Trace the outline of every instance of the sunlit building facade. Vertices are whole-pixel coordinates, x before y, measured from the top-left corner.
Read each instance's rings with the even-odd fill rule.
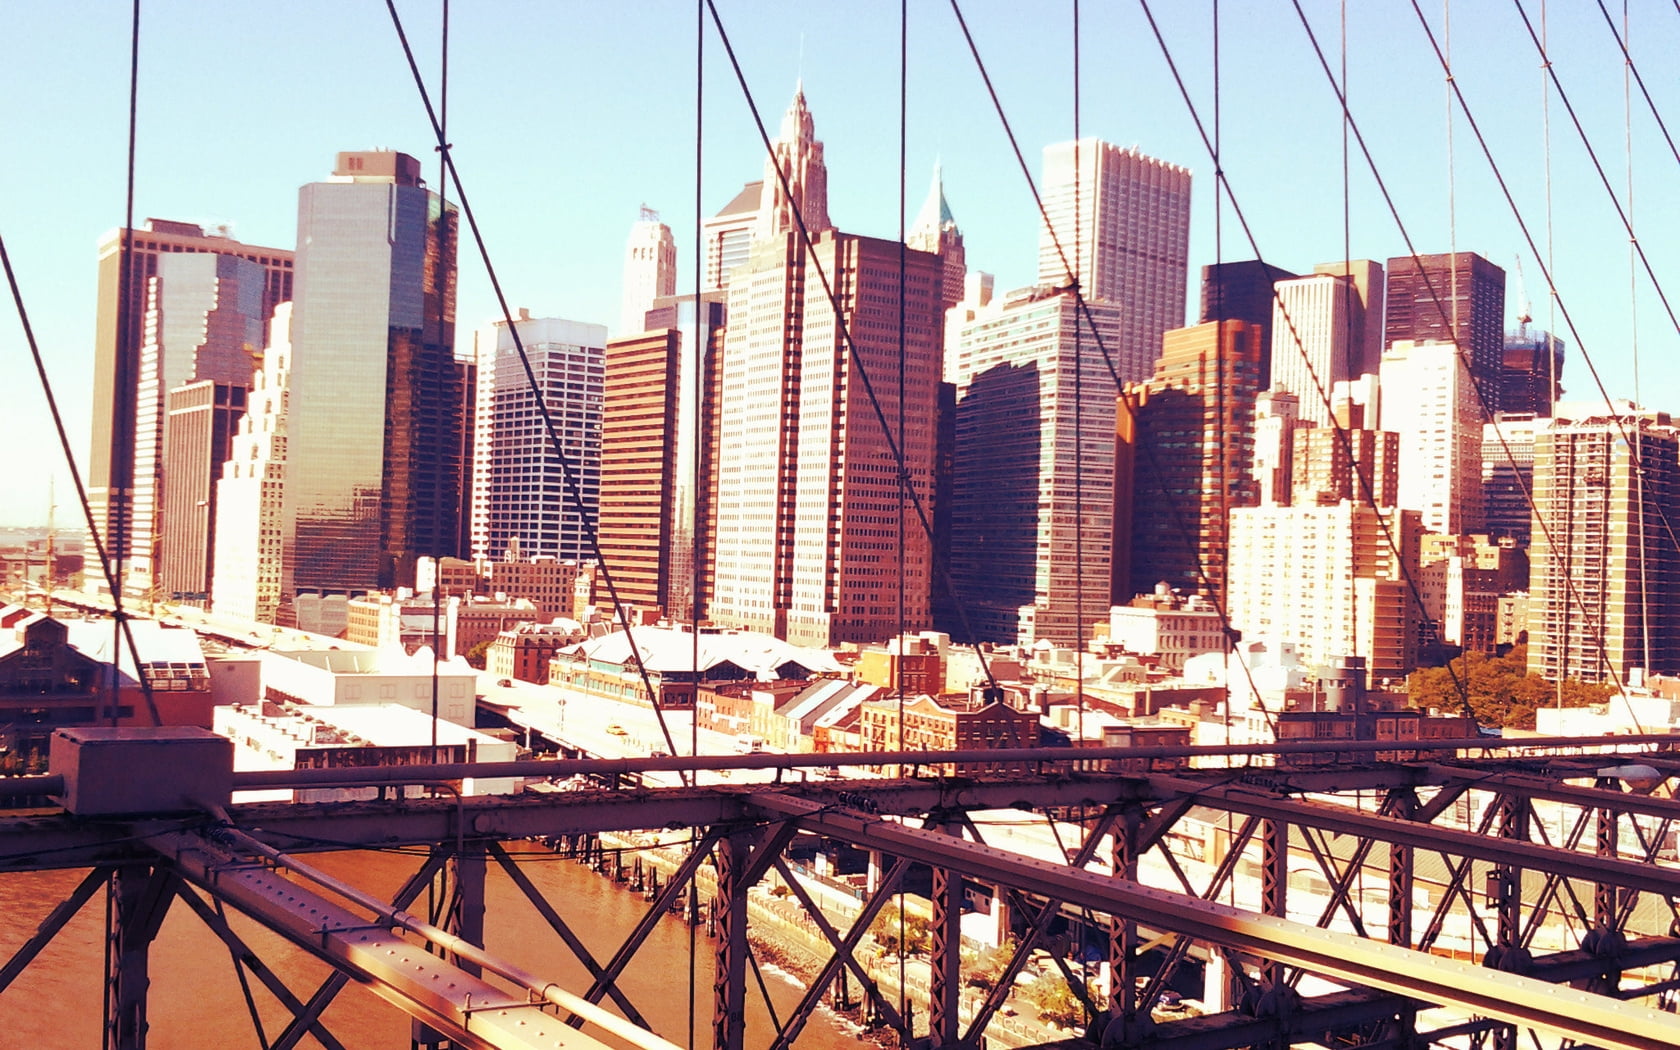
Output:
[[[1042,198],[1050,226],[1041,228],[1037,283],[1061,288],[1075,280],[1085,299],[1118,302],[1124,307],[1117,346],[1110,348],[1121,383],[1146,379],[1160,350],[1162,333],[1182,326],[1185,311],[1190,213],[1191,175],[1188,169],[1092,138],[1046,146],[1043,155]]]
[[[507,322],[497,322],[475,333],[478,370],[471,511],[473,555],[476,560],[521,561],[540,555],[572,562],[595,555],[585,525],[596,517],[600,491],[600,445],[606,326],[557,318],[534,318],[522,309],[514,323],[536,384],[533,390]],[[551,439],[538,399],[538,391],[559,446]]]
[[[285,592],[345,593],[412,585],[418,557],[458,554],[462,472],[462,375],[453,357],[457,216],[454,208],[424,186],[417,159],[395,151],[340,152],[332,177],[300,189],[285,524]]]
[[[1073,294],[1039,287],[978,306],[947,352],[947,368],[957,388],[951,506],[951,578],[976,640],[1029,644],[1044,639],[1067,645],[1078,644],[1086,625],[1103,617],[1110,605],[1110,534],[1112,529],[1116,403],[1097,337],[1115,341],[1120,325],[1120,308],[1110,303],[1090,303],[1091,319],[1082,320]],[[961,622],[937,625],[961,636]]]
[[[91,440],[88,467],[88,496],[95,523],[120,578],[135,546],[142,546],[148,561],[139,586],[150,586],[151,541],[167,390],[193,378],[193,360],[200,345],[244,350],[247,356],[243,372],[229,381],[249,380],[251,350],[260,344],[276,305],[292,298],[292,251],[247,245],[231,238],[225,228],[208,231],[195,224],[149,218],[145,227],[130,232],[128,282],[123,285],[123,230],[112,230],[99,241]],[[142,393],[142,358],[150,344],[160,351],[168,334],[167,349]],[[148,431],[147,464],[136,470],[142,419]],[[147,512],[135,515],[136,488],[143,481],[147,490]],[[161,294],[170,301],[169,323],[160,327],[163,315],[153,311]],[[222,360],[219,354],[210,353],[207,368]],[[199,378],[226,379],[219,371]]]

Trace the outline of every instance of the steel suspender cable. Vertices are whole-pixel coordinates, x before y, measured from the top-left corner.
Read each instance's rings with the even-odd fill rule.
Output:
[[[418,92],[466,219],[524,372],[553,454],[561,467],[567,494],[576,510],[585,536],[624,632],[626,640],[668,750],[674,753],[676,749],[658,694],[651,681],[628,619],[628,609],[620,600],[610,569],[601,554],[598,532],[583,499],[577,473],[565,451],[545,396],[539,385],[492,261],[444,134],[437,110],[426,87],[393,0],[387,0],[387,8]],[[684,773],[685,784],[693,778]]]
[[[1215,148],[1162,33],[1147,0],[1139,1],[1184,102],[1189,110],[1205,148],[1212,157]],[[1215,172],[1221,184],[1226,188],[1234,215],[1256,257],[1263,257],[1254,234],[1238,201],[1230,190],[1228,177],[1221,168]],[[1274,288],[1274,304],[1282,318],[1298,351],[1305,357],[1304,344],[1284,303]],[[1402,576],[1415,606],[1427,619],[1427,607],[1416,581],[1402,563]],[[1449,662],[1447,668],[1465,713],[1474,720],[1467,687]],[[1400,563],[1401,545],[1395,536],[1389,518],[1379,514],[1376,519],[1389,547]],[[1355,469],[1354,474],[1360,485],[1362,499],[1373,508],[1376,504],[1371,480],[1363,470]],[[1311,362],[1307,361],[1308,374],[1325,407],[1331,406],[1331,395],[1317,375]],[[1353,458],[1345,427],[1337,425],[1335,429],[1343,451],[1352,462]],[[1334,87],[1335,79],[1323,54],[1319,51],[1321,65]],[[1351,130],[1358,136],[1357,126],[1347,117]],[[1431,287],[1431,293],[1440,309],[1444,310]],[[1430,283],[1425,273],[1426,288]],[[1345,99],[1342,100],[1346,117]],[[1336,94],[1341,98],[1339,87]]]
[[[837,330],[848,357],[853,363],[873,415],[887,445],[889,453],[907,491],[921,530],[931,543],[934,535],[931,518],[924,501],[911,482],[902,447],[898,444],[865,362],[855,343],[833,282],[819,261],[811,257],[810,264],[817,276],[825,298],[834,310]],[[707,0],[707,6],[751,114],[762,145],[769,155],[775,155],[766,127],[746,82],[744,73],[713,1]],[[808,252],[813,240],[800,209],[794,205],[790,210],[801,249]],[[997,689],[999,684],[977,641],[974,647],[990,689]],[[777,177],[790,202],[796,199],[788,183],[787,173],[777,165]],[[961,604],[957,601],[955,609],[965,631],[973,634]],[[942,572],[946,586],[950,588],[949,575]]]
[[[952,8],[1013,152],[1041,218],[1066,273],[1072,277],[1078,272],[1069,261],[1066,250],[1049,219],[1042,197],[1027,165],[1012,127],[957,0],[951,0]],[[1075,296],[1078,319],[1087,325],[1118,392],[1118,402],[1135,418],[1135,398],[1126,390],[1105,340],[1097,329],[1083,293],[1075,279],[1070,290]],[[1218,595],[1199,553],[1194,551],[1198,580],[1213,598],[1212,602],[1226,636],[1231,637],[1231,626],[1222,596]],[[1179,532],[1187,537],[1191,535],[1188,524],[1177,507],[1173,505],[1162,483],[1163,493]],[[1141,446],[1147,464],[1159,481],[1164,478],[1151,446],[1144,442]],[[1246,662],[1239,659],[1253,695],[1259,695]],[[1275,731],[1273,713],[1262,706],[1262,712]]]

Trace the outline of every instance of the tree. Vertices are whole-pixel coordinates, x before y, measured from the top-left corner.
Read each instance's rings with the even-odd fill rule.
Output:
[[[1413,707],[1461,713],[1467,700],[1470,711],[1481,725],[1489,727],[1532,728],[1535,723],[1535,710],[1556,703],[1560,688],[1539,675],[1527,672],[1526,645],[1518,645],[1502,656],[1472,651],[1450,662],[1446,667],[1416,670],[1408,680],[1409,699]],[[1614,692],[1613,688],[1565,679],[1561,691],[1564,707],[1579,707],[1604,702]]]
[[[1050,1023],[1070,1028],[1078,1027],[1085,1022],[1084,1005],[1060,977],[1043,977],[1028,985],[1024,992],[1025,999],[1037,1009],[1041,1018]]]
[[[479,670],[484,670],[486,666],[487,654],[493,643],[493,639],[476,643],[467,650],[464,656],[469,665]]]

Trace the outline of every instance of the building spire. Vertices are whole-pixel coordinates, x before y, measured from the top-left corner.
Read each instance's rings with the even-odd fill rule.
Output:
[[[827,211],[826,168],[823,157],[823,144],[815,137],[813,119],[805,98],[802,77],[797,82],[794,96],[783,118],[780,134],[772,146],[772,155],[767,158],[757,223],[754,230],[754,240],[762,240],[797,228],[794,216],[796,209],[812,237],[831,227]]]

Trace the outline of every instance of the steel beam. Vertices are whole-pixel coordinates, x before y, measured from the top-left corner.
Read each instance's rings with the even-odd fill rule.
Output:
[[[108,1050],[145,1050],[148,1029],[149,951],[173,896],[174,876],[166,869],[140,864],[118,865],[108,882],[108,935],[106,947],[106,1018],[105,1043]]]
[[[1551,871],[1587,882],[1602,879],[1613,884],[1669,896],[1680,896],[1680,870],[1560,850],[1528,842],[1427,825],[1331,804],[1285,799],[1232,786],[1205,786],[1178,777],[1157,777],[1164,787],[1193,794],[1200,804],[1267,819],[1282,819],[1306,826],[1464,857],[1474,857],[1491,863]]]
[[[712,1027],[713,1050],[743,1050],[745,1031],[745,980],[749,948],[747,940],[747,892],[752,884],[744,878],[751,861],[753,845],[759,836],[755,827],[726,834],[719,842],[715,851],[717,876],[713,915],[716,921],[715,970],[716,983]]]
[[[1057,900],[1075,899],[1103,912],[1144,918],[1153,927],[1266,957],[1345,983],[1382,989],[1621,1050],[1666,1050],[1680,1040],[1680,1019],[1589,993],[1559,989],[1543,981],[1404,950],[1391,945],[1290,922],[1078,870],[848,812],[829,810],[801,799],[765,793],[754,800],[767,819],[797,817],[806,828],[863,847],[881,849],[925,863],[944,863],[977,879],[1013,886]]]

